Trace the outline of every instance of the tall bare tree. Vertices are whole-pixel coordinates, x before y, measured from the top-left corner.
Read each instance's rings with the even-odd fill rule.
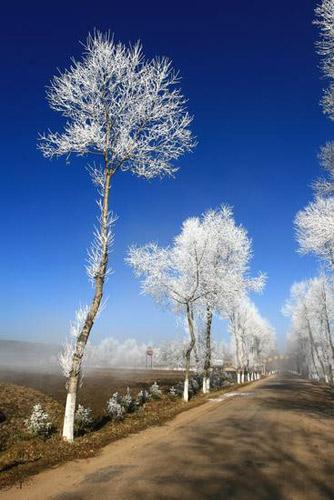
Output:
[[[112,179],[118,171],[128,171],[146,179],[174,174],[178,168],[172,162],[194,146],[189,126],[192,120],[185,108],[185,99],[177,86],[179,79],[168,59],[145,60],[140,43],[129,47],[115,41],[110,35],[98,33],[88,36],[82,60],[73,61],[69,69],[54,77],[47,92],[47,98],[52,109],[61,113],[67,121],[62,132],[51,132],[41,136],[40,148],[45,157],[50,158],[66,155],[67,159],[72,155],[94,155],[102,164],[91,168],[92,179],[99,189],[99,202],[100,215],[89,257],[87,271],[94,287],[94,294],[90,305],[79,315],[81,320],[74,331],[75,339],[67,356],[68,389],[63,432],[64,439],[73,441],[73,426],[79,378],[85,347],[93,325],[101,305],[105,281],[108,274],[109,251],[112,240],[111,228],[113,221],[109,206],[109,197]]]

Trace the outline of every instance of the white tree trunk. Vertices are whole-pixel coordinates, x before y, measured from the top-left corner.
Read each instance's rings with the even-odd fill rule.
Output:
[[[210,383],[211,361],[211,335],[212,317],[212,313],[211,309],[209,305],[207,305],[206,314],[206,323],[205,346],[205,357],[204,362],[203,383],[203,387],[202,389],[204,394],[209,393],[210,391]]]
[[[245,373],[243,370],[241,373],[241,383],[242,385],[245,381]]]
[[[247,373],[247,381],[250,382],[251,380],[251,375],[248,371]]]
[[[101,243],[101,260],[95,282],[95,292],[91,304],[80,333],[77,338],[75,349],[72,359],[72,364],[68,381],[68,390],[65,410],[63,430],[63,439],[72,442],[74,437],[73,433],[74,425],[74,418],[81,366],[84,353],[87,342],[96,317],[99,310],[103,295],[104,285],[107,270],[109,253],[109,241],[108,237],[109,225],[109,200],[110,184],[113,173],[106,159],[106,164],[102,210],[100,220],[100,230],[102,237],[103,243]]]
[[[189,379],[187,378],[186,377],[184,381],[184,385],[183,400],[186,402],[188,402],[189,398]]]
[[[204,394],[209,393],[210,391],[210,377],[204,376],[203,379],[203,383],[202,390]]]
[[[72,442],[74,438],[74,420],[76,405],[76,394],[77,393],[73,392],[67,394],[66,403],[64,420],[63,431],[63,439],[67,441]]]
[[[240,384],[241,382],[241,378],[239,370],[237,373],[237,384]]]

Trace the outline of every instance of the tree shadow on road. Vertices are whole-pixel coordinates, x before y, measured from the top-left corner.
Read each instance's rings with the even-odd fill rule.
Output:
[[[167,442],[152,446],[151,452],[152,458],[150,471],[144,471],[145,482],[133,486],[133,498],[230,499],[317,499],[334,497],[334,441],[328,419],[334,418],[333,405],[333,390],[298,380],[292,380],[290,384],[284,380],[279,384],[274,383],[275,391],[265,393],[265,397],[248,399],[247,406],[240,401],[234,401],[234,408],[230,418],[224,419],[217,418],[217,410],[208,414],[205,420],[185,428],[181,443],[174,441],[174,436]],[[153,460],[155,455],[161,453],[161,446],[164,452],[165,469],[161,467],[161,462]],[[223,405],[220,410],[228,412],[228,407]],[[323,418],[324,422],[320,422],[319,415]],[[146,473],[150,478],[147,482]]]
[[[293,379],[283,378],[279,381],[279,385],[268,384],[263,389],[268,391],[267,398],[265,402],[266,406],[272,409],[288,411],[295,411],[317,416],[317,417],[334,419],[334,388],[322,384],[318,384],[305,380],[297,378]]]

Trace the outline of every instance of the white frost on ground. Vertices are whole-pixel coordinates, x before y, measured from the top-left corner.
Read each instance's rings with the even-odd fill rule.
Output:
[[[220,402],[232,397],[239,396],[255,396],[256,394],[256,392],[231,392],[221,396],[223,397],[209,399],[209,401],[216,402]]]

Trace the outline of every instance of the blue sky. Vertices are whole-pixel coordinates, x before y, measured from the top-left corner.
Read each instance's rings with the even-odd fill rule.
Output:
[[[193,129],[199,143],[195,151],[183,157],[176,178],[148,182],[123,173],[115,178],[111,195],[112,208],[119,217],[111,260],[115,272],[107,284],[108,307],[92,332],[92,342],[111,335],[121,339],[130,336],[147,342],[175,336],[177,328],[174,317],[157,309],[150,298],[139,296],[139,285],[123,261],[129,244],[154,240],[166,245],[177,232],[183,219],[225,202],[233,206],[237,221],[245,225],[253,239],[254,253],[252,271],[267,271],[269,279],[264,295],[253,298],[261,311],[277,329],[279,337],[284,338],[287,322],[279,312],[293,281],[312,276],[318,270],[314,258],[298,256],[292,226],[294,214],[311,199],[310,182],[319,175],[317,155],[320,145],[332,137],[332,124],[322,115],[319,102],[325,82],[321,77],[314,45],[317,34],[312,22],[315,2],[302,0],[271,2],[266,0],[210,1],[129,2],[91,1],[25,2],[21,1],[3,4],[1,16],[1,150],[2,173],[0,187],[1,233],[0,257],[1,338],[60,341],[66,333],[75,308],[89,299],[91,292],[84,271],[84,262],[95,218],[94,191],[84,167],[86,161],[80,158],[67,166],[64,159],[50,162],[44,159],[36,148],[37,134],[48,129],[60,129],[63,122],[47,105],[44,88],[58,68],[67,68],[71,56],[79,57],[81,50],[79,43],[92,29],[111,30],[121,42],[141,40],[147,57],[161,55],[170,57],[182,76],[182,88],[189,101],[189,109],[194,116]],[[222,333],[223,326],[216,322],[216,338]]]

